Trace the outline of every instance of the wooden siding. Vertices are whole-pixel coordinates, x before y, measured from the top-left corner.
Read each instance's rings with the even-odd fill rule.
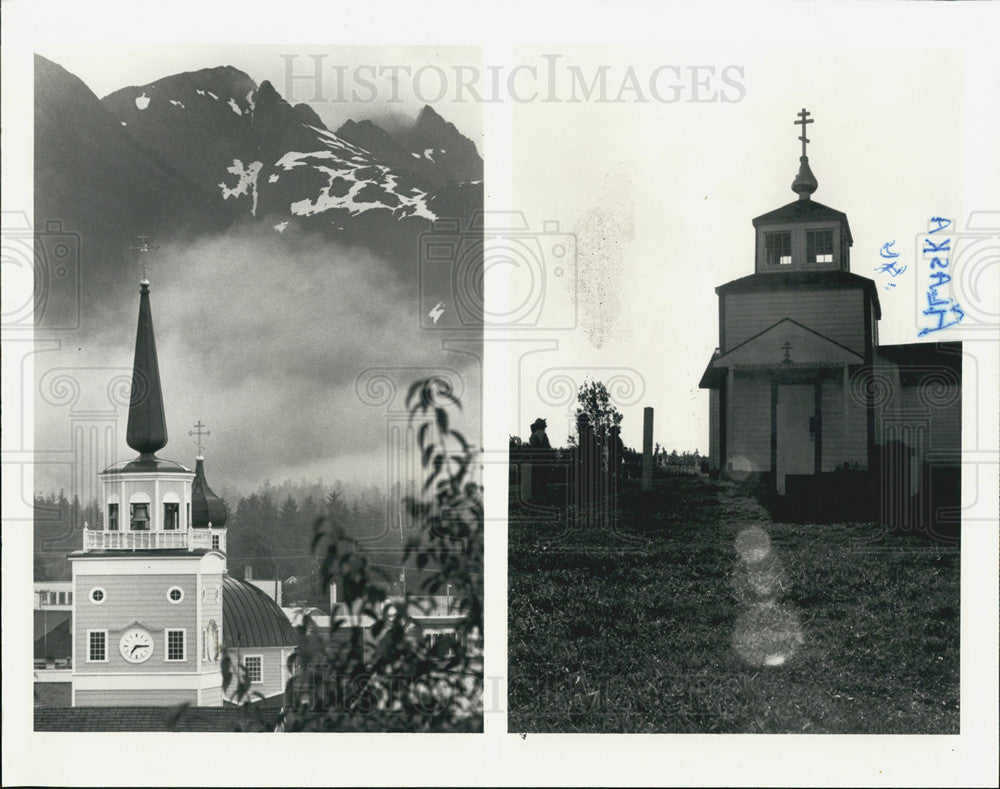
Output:
[[[769,471],[771,467],[771,384],[768,376],[735,372],[734,379],[733,408],[729,420],[731,431],[727,441],[727,470],[738,471]]]
[[[844,419],[844,410],[843,385],[840,379],[825,378],[822,382],[821,391],[821,412],[822,416],[821,435],[821,471],[826,472],[834,471],[845,462]]]
[[[907,386],[901,388],[901,406],[908,413],[912,413],[917,421],[929,420],[929,432],[927,449],[932,455],[953,454],[957,460],[961,449],[961,386],[951,385],[935,388],[932,383],[930,386]]]
[[[286,677],[285,660],[295,649],[287,647],[272,647],[258,648],[248,647],[240,649],[231,649],[229,653],[231,658],[242,664],[244,656],[257,655],[262,656],[262,683],[253,683],[250,688],[251,692],[258,692],[268,697],[283,693]]]
[[[784,318],[789,318],[862,355],[865,351],[864,292],[859,290],[827,289],[797,289],[789,291],[773,291],[726,294],[725,305],[723,352],[728,352],[741,343],[760,333]]]
[[[128,672],[132,673],[193,672],[197,669],[198,648],[197,637],[199,626],[196,616],[197,603],[196,574],[146,575],[77,575],[74,593],[76,597],[76,621],[74,625],[75,655],[75,670],[83,673]],[[143,663],[132,665],[121,656],[118,646],[122,633],[137,621],[151,632],[154,643],[153,655]],[[185,661],[166,661],[165,632],[166,628],[186,628]],[[106,662],[87,662],[88,630],[108,630]],[[184,599],[176,605],[167,600],[167,589],[177,585],[185,591]],[[90,590],[96,586],[102,587],[106,594],[105,602],[97,606],[90,601]],[[221,621],[221,612],[216,620]]]
[[[188,702],[192,704],[197,704],[197,691],[180,689],[172,690],[113,690],[80,690],[76,692],[76,701],[75,706],[170,706]]]

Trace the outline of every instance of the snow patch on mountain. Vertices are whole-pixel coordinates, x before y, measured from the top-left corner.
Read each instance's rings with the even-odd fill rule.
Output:
[[[223,182],[218,183],[224,200],[233,197],[240,197],[250,194],[252,198],[252,215],[256,217],[257,203],[257,178],[263,165],[261,161],[254,161],[245,166],[240,159],[234,159],[232,164],[226,171],[238,177],[238,181],[234,187],[229,187]]]
[[[273,229],[279,233],[283,233],[287,227],[289,223],[288,221],[283,221],[274,225]]]
[[[141,95],[135,98],[135,104],[138,110],[145,110],[148,106],[150,102],[150,98],[146,96],[145,91]]]
[[[433,222],[438,218],[427,206],[425,193],[416,189],[400,189],[396,176],[386,166],[365,162],[363,168],[372,172],[373,178],[359,178],[357,174],[359,169],[332,151],[293,152],[284,155],[275,165],[287,171],[299,167],[309,167],[326,175],[329,181],[315,199],[304,199],[291,203],[289,209],[293,215],[310,216],[338,209],[357,215],[370,210],[386,210],[398,219],[418,215]],[[349,185],[345,192],[341,183]],[[344,147],[349,145],[340,141]]]
[[[181,108],[181,109],[185,109],[185,106],[182,101],[171,99],[169,101],[170,104]]]
[[[239,106],[233,98],[229,98],[228,104],[235,114],[242,116],[242,111]]]

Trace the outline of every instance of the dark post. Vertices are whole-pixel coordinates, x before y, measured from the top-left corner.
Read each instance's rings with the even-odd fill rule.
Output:
[[[642,490],[649,491],[652,485],[652,472],[653,430],[653,407],[644,407],[643,443],[642,476]]]

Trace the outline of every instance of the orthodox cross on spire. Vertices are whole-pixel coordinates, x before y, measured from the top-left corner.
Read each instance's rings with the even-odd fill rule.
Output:
[[[802,135],[798,138],[802,143],[802,156],[805,157],[807,156],[806,144],[811,141],[806,137],[807,125],[813,123],[813,119],[808,117],[811,113],[804,108],[798,113],[799,120],[795,121],[794,124],[802,126]]]
[[[139,235],[136,240],[136,244],[128,248],[131,252],[135,253],[142,266],[143,272],[143,281],[147,280],[146,263],[146,259],[149,253],[157,250],[158,246],[153,246],[149,244],[149,237],[146,235]]]
[[[205,426],[200,420],[193,426],[196,429],[188,431],[188,436],[196,436],[198,451],[198,457],[202,457],[202,437],[211,435],[211,431],[204,430]]]

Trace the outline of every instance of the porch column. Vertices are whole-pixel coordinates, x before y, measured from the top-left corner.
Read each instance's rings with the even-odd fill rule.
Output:
[[[851,401],[849,389],[850,385],[850,378],[848,366],[845,362],[842,366],[842,401],[843,405],[842,428],[842,445],[841,454],[845,467],[849,462],[849,444],[848,446],[849,434],[848,426],[850,415],[849,410],[851,405]]]
[[[732,455],[733,441],[733,434],[732,429],[733,413],[734,369],[731,365],[727,370],[726,403],[726,457],[720,459],[720,473],[725,474],[729,463],[728,458]]]

